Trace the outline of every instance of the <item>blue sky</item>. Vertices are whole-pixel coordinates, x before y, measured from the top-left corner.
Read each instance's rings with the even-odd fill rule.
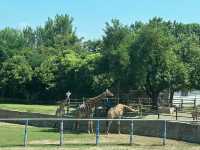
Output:
[[[83,36],[87,39],[95,39],[100,38],[103,34],[103,29],[105,26],[105,22],[109,21],[113,18],[117,18],[121,20],[124,24],[130,24],[136,21],[142,21],[147,22],[151,17],[158,16],[163,18],[166,20],[177,20],[178,22],[189,23],[200,23],[200,0],[1,0],[0,5],[0,29],[1,29],[7,26],[17,28],[21,28],[26,25],[29,25],[33,27],[44,24],[48,17],[53,17],[57,14],[67,14],[71,15],[74,19],[74,25],[77,29],[76,31],[79,36]]]

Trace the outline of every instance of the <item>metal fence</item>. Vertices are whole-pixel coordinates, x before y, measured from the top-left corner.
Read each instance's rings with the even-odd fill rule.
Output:
[[[166,143],[167,130],[166,125],[168,121],[173,121],[171,120],[151,120],[133,119],[84,119],[66,118],[0,118],[0,121],[23,121],[25,122],[24,135],[24,146],[27,146],[28,144],[28,130],[29,122],[32,121],[59,121],[60,123],[60,137],[59,135],[60,146],[62,146],[64,142],[63,139],[64,138],[63,135],[64,127],[63,129],[64,123],[64,121],[96,121],[96,145],[98,145],[100,141],[99,139],[100,133],[100,121],[127,121],[130,123],[129,140],[129,144],[132,145],[134,141],[133,139],[134,131],[134,121],[160,121],[164,122],[162,124],[162,137],[160,137],[164,140],[162,140],[162,144],[165,145]],[[184,120],[184,122],[192,122],[190,121]]]

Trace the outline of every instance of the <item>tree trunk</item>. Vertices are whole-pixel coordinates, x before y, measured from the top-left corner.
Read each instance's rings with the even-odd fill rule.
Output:
[[[158,97],[159,93],[157,92],[152,92],[152,98],[151,96],[152,100],[152,108],[158,110]]]

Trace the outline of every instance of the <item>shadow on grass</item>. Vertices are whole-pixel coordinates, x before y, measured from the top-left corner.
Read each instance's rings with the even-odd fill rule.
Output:
[[[156,147],[160,147],[164,145],[160,144],[149,144],[145,145],[141,144],[134,144],[136,143],[131,144],[131,145],[127,143],[128,144],[124,143],[123,144],[111,143],[101,143],[97,145],[94,143],[66,143],[61,146],[61,147],[76,148],[80,148],[80,147],[84,148],[93,147],[98,147],[98,146],[102,147],[106,146],[104,147],[111,146],[119,146],[130,147],[134,146],[139,147],[150,147],[148,146]],[[58,144],[51,144],[47,143],[49,144],[28,144],[27,147],[60,147],[60,145]],[[24,147],[24,145],[12,144],[8,144],[4,145],[1,145],[0,148],[10,148],[14,147],[16,148],[20,148]]]
[[[85,143],[87,144],[72,143],[67,143],[69,144],[63,144],[61,147],[86,147],[96,146],[96,144],[89,144]],[[60,146],[59,144],[28,144],[26,147],[60,147]],[[14,147],[17,148],[21,148],[26,146],[17,144],[4,144],[6,145],[1,145],[0,148],[10,148]]]
[[[43,129],[36,131],[30,131],[33,132],[39,132],[50,133],[48,132],[55,133],[60,133],[60,130],[55,128],[51,128],[47,129]],[[86,132],[84,132],[80,130],[72,130],[74,131],[68,130],[64,130],[64,134],[82,134],[89,133],[85,131]],[[93,134],[95,134],[94,132]]]
[[[2,144],[4,145],[0,145],[0,148],[15,147],[17,148],[18,147],[24,147],[24,145],[20,144]]]

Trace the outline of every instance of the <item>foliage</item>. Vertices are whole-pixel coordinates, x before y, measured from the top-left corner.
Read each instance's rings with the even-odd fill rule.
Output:
[[[27,61],[26,60],[24,56],[20,56],[16,55],[12,57],[3,62],[2,67],[0,71],[0,76],[1,80],[0,82],[2,87],[6,89],[7,89],[5,94],[9,96],[11,95],[15,95],[16,97],[19,93],[20,94],[24,95],[23,91],[27,90],[28,86],[27,84],[32,80],[33,71],[31,67]],[[26,91],[27,93],[29,92],[27,91]]]
[[[52,103],[59,99],[64,98],[66,91],[70,90],[72,93],[72,97],[78,97],[82,96],[89,97],[101,92],[107,88],[111,88],[115,95],[121,91],[127,92],[132,89],[136,90],[141,89],[145,90],[149,96],[153,98],[155,106],[157,104],[159,94],[164,91],[169,91],[172,98],[175,91],[195,88],[200,89],[200,30],[200,24],[185,24],[174,21],[165,21],[161,18],[155,17],[145,23],[138,21],[130,25],[125,25],[115,18],[106,23],[102,38],[95,40],[82,40],[83,38],[77,36],[72,17],[68,15],[57,15],[53,18],[49,18],[44,24],[44,26],[39,26],[34,29],[28,26],[21,30],[12,29],[8,27],[0,30],[0,96],[5,97],[15,97],[28,100],[28,102]]]
[[[149,96],[153,99],[153,102],[155,106],[158,104],[158,99],[159,93],[168,87],[168,82],[171,75],[172,71],[171,71],[174,66],[173,62],[169,59],[173,56],[173,36],[169,33],[167,31],[166,27],[162,25],[160,20],[154,19],[153,18],[148,25],[144,26],[137,36],[136,39],[130,47],[131,67],[135,69],[134,70],[133,74],[134,78],[133,82],[137,82],[139,87],[144,88]]]

